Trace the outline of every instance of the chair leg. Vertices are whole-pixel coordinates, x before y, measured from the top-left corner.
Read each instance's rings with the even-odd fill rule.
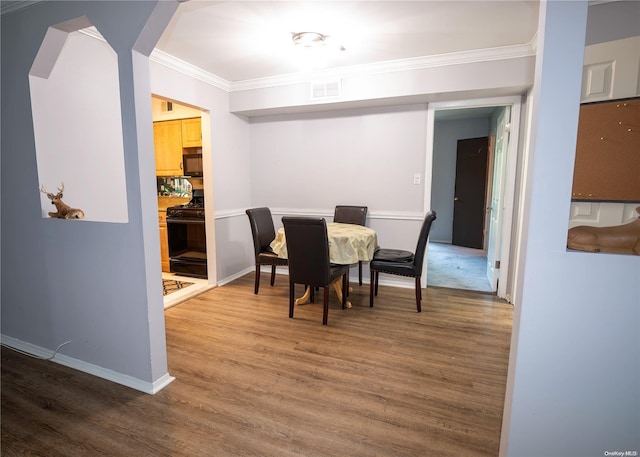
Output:
[[[370,307],[373,307],[374,301],[375,273],[372,269],[370,272]]]
[[[376,271],[375,274],[375,294],[377,297],[378,293],[379,277],[379,271]]]
[[[258,294],[260,282],[260,265],[258,264],[256,264],[255,280],[254,289],[254,294]]]
[[[290,282],[289,305],[289,318],[293,318],[294,310],[294,293],[295,285],[291,280]]]
[[[315,303],[315,291],[316,287],[311,286],[307,286],[310,287],[310,303]]]
[[[358,262],[359,274],[359,284],[361,287],[363,283],[362,270],[362,261],[360,261]]]
[[[271,278],[270,286],[274,286],[275,281],[276,267],[275,265],[272,265]]]
[[[417,277],[415,281],[416,295],[417,312],[420,313],[421,311],[421,300],[422,296],[421,291],[421,281],[420,277]]]
[[[324,292],[323,313],[323,325],[327,325],[328,318],[329,300],[329,287],[328,285],[324,287]]]

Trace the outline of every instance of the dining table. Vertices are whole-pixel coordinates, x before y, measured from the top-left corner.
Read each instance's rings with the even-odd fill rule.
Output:
[[[329,259],[331,264],[348,265],[356,264],[360,261],[371,261],[375,252],[379,248],[376,233],[372,228],[360,225],[332,222],[326,224],[329,248]],[[288,258],[285,231],[282,226],[277,232],[275,238],[270,245],[271,249],[278,257]],[[310,287],[306,287],[304,295],[294,301],[298,305],[308,303],[311,292]],[[333,285],[339,300],[342,301],[342,281],[335,281]],[[351,303],[347,300],[346,307],[351,309]]]

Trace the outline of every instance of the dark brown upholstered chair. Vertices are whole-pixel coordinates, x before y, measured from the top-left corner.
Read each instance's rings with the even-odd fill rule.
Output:
[[[364,206],[337,205],[335,208],[333,221],[339,223],[345,223],[366,226],[366,219],[368,208]],[[359,277],[359,285],[362,286],[362,261],[358,261]]]
[[[345,308],[347,295],[344,291],[348,286],[347,282],[348,265],[330,265],[329,249],[326,222],[323,218],[289,217],[283,217],[289,264],[290,297],[289,310],[289,317],[293,319],[294,307],[294,292],[295,284],[301,284],[311,287],[324,287],[323,325],[327,325],[329,296],[329,287],[333,282],[341,277],[343,282],[342,307]]]
[[[409,251],[390,249],[380,249],[375,253],[370,265],[370,305],[372,308],[374,301],[374,295],[377,296],[378,292],[378,281],[380,272],[385,273],[411,277],[415,278],[415,288],[417,312],[421,312],[421,298],[422,300],[421,277],[425,251],[430,229],[433,221],[437,218],[435,211],[431,211],[426,214],[419,236],[415,253]]]
[[[272,217],[269,208],[264,207],[245,210],[250,222],[254,245],[256,269],[255,276],[254,294],[258,294],[260,282],[260,273],[261,265],[271,265],[271,287],[275,282],[276,266],[284,266],[288,265],[287,259],[279,258],[276,254],[271,251],[270,244],[275,238],[275,231]]]

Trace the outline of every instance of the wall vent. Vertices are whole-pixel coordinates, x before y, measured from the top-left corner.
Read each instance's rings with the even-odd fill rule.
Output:
[[[341,90],[341,80],[339,79],[337,80],[327,81],[311,82],[311,99],[319,99],[332,97],[336,97],[340,96]]]

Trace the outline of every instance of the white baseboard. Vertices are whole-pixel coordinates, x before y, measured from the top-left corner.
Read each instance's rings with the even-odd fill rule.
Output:
[[[218,281],[218,286],[222,286],[235,280],[247,274],[248,273],[256,271],[254,266],[245,269],[235,274]]]
[[[117,383],[148,394],[155,394],[176,379],[167,373],[155,381],[151,382],[142,380],[95,365],[58,353],[49,361]],[[53,355],[53,351],[23,341],[15,338],[4,335],[0,335],[0,339],[3,346],[31,355],[37,358],[47,359]]]

